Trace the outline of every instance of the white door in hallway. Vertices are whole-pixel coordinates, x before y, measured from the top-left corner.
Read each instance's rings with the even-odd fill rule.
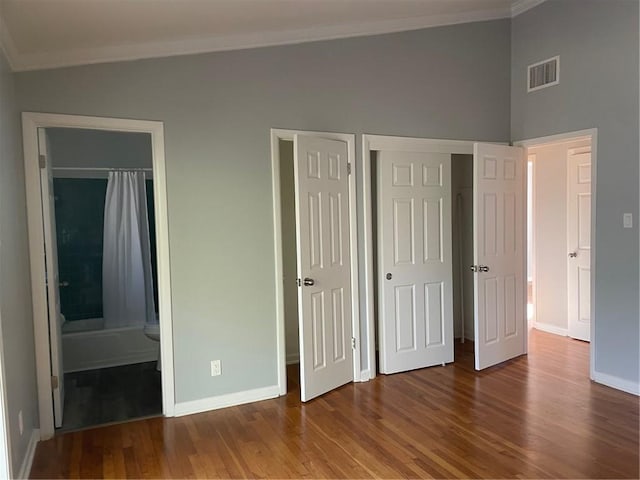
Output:
[[[474,290],[475,368],[480,370],[526,353],[526,320],[525,245],[525,158],[523,148],[489,144],[475,143],[474,148],[474,231]]]
[[[47,295],[52,384],[53,391],[54,421],[57,428],[62,427],[64,402],[64,373],[62,359],[62,317],[60,313],[59,279],[58,268],[58,254],[56,232],[55,203],[51,160],[48,153],[48,143],[45,129],[38,128],[38,146],[40,158],[40,177],[43,220]]]
[[[576,151],[569,151],[567,161],[568,200],[567,207],[568,284],[568,317],[569,336],[581,340],[590,341],[591,293],[591,264],[590,260],[591,250],[591,152],[584,149]]]
[[[380,372],[388,374],[453,362],[453,311],[451,207],[451,155],[442,153],[404,152],[379,151],[378,156],[378,203],[378,270],[380,357]]]
[[[353,380],[352,306],[349,214],[349,192],[347,143],[306,135],[297,134],[294,138],[294,153],[296,218],[298,289],[300,343],[300,384],[302,401],[307,401]]]

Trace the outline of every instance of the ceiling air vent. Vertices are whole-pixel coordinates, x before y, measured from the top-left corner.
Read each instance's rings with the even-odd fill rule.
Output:
[[[528,66],[528,92],[530,92],[558,84],[559,82],[559,55],[550,59]]]

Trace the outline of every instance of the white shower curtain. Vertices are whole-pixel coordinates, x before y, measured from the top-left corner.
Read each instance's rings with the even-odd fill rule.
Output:
[[[105,203],[103,255],[103,315],[106,329],[127,326],[140,325],[157,321],[155,314],[151,264],[150,241],[144,172],[136,171],[109,171]]]

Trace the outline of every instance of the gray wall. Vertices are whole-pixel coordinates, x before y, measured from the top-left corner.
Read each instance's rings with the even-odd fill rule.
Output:
[[[17,475],[25,455],[31,434],[37,423],[37,399],[35,361],[26,218],[26,203],[19,114],[15,100],[14,78],[10,73],[4,56],[0,52],[0,311],[4,368],[8,426],[13,474]],[[19,431],[18,418],[20,410],[23,414],[24,430],[22,436]]]
[[[162,120],[165,126],[174,329],[176,397],[181,402],[277,384],[273,226],[269,132],[271,127],[311,130],[495,141],[509,140],[510,20],[498,20],[393,34],[278,47],[20,73],[16,75],[20,110]],[[222,376],[210,377],[209,361],[222,359]]]
[[[519,140],[594,127],[598,127],[596,205],[596,264],[591,266],[596,275],[595,298],[595,370],[629,381],[639,382],[639,317],[638,294],[639,290],[638,211],[639,146],[638,99],[639,71],[638,2],[634,0],[549,0],[541,5],[515,18],[512,23],[512,139]],[[560,85],[526,94],[526,65],[560,54]],[[626,211],[634,214],[634,229],[622,229],[622,215]]]
[[[116,132],[82,129],[56,128],[47,128],[47,134],[49,141],[50,154],[54,167],[100,167],[123,168],[152,168],[152,158],[151,135],[146,133]]]

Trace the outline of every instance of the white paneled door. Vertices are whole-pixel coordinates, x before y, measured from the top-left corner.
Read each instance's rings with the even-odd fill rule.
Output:
[[[307,401],[353,380],[352,313],[350,251],[348,161],[347,143],[308,135],[297,134],[294,139],[295,169],[297,257],[300,343],[301,401]]]
[[[378,214],[378,269],[380,357],[380,372],[387,374],[453,362],[452,238],[451,229],[451,154],[379,151],[378,156]]]
[[[568,176],[567,232],[568,252],[568,324],[570,337],[586,341],[590,341],[590,308],[591,270],[590,266],[591,242],[591,151],[574,152],[570,151],[568,157]]]
[[[474,261],[474,272],[475,369],[480,370],[526,353],[525,277],[525,169],[523,148],[477,143],[474,147]]]
[[[60,306],[57,246],[54,194],[51,160],[48,155],[48,143],[45,129],[38,128],[38,144],[40,160],[40,177],[43,220],[47,295],[48,303],[48,312],[53,398],[55,427],[62,427],[64,400],[64,373],[62,361],[62,340]]]

